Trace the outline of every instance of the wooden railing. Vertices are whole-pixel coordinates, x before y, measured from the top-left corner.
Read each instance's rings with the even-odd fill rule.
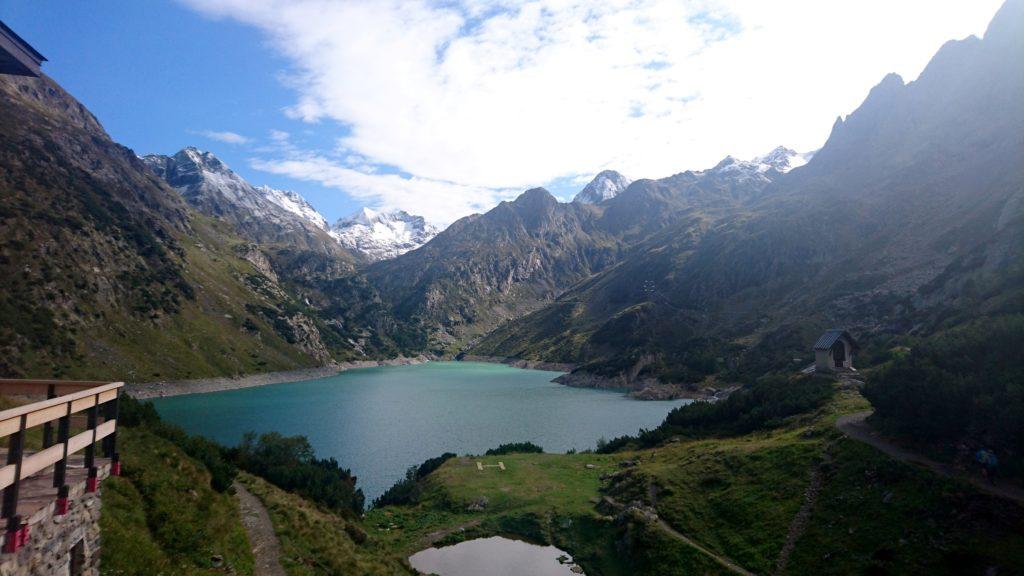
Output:
[[[122,382],[82,382],[43,380],[0,380],[0,395],[44,395],[47,399],[0,411],[0,438],[8,437],[6,464],[0,470],[0,487],[3,491],[0,519],[6,520],[6,535],[3,552],[15,552],[27,537],[27,527],[17,513],[20,487],[23,480],[53,465],[53,487],[58,489],[56,514],[67,513],[69,489],[66,478],[69,456],[84,450],[84,465],[87,470],[86,490],[90,492],[97,490],[96,442],[101,442],[104,456],[111,459],[111,474],[118,475],[121,469],[116,448],[117,406]],[[26,455],[26,438],[28,430],[43,425],[42,449]],[[85,412],[85,430],[71,436],[72,417]],[[56,422],[56,440],[53,435]]]

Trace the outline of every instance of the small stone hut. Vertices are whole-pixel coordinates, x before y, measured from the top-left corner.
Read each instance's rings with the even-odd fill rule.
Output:
[[[850,370],[854,369],[853,361],[855,356],[859,351],[859,346],[849,333],[843,329],[832,329],[823,333],[816,342],[814,346],[815,360],[815,370],[819,372],[832,372],[845,369]]]

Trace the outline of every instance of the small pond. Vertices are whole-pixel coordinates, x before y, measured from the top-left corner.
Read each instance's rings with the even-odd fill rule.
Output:
[[[425,574],[436,574],[440,576],[575,576],[582,574],[565,552],[553,546],[542,546],[496,536],[471,540],[450,546],[425,549],[411,556],[409,561],[413,568]]]

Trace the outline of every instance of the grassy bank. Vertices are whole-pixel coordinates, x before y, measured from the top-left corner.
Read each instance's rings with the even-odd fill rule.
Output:
[[[711,555],[726,559],[754,573],[774,573],[787,540],[793,545],[784,573],[798,574],[907,573],[929,574],[982,573],[991,568],[1002,574],[1016,574],[1024,564],[1024,511],[1019,506],[978,494],[970,488],[900,463],[841,435],[833,424],[839,415],[866,409],[867,403],[857,392],[846,389],[816,409],[788,417],[782,425],[769,431],[691,439],[676,438],[654,448],[605,454],[527,454],[451,459],[422,481],[422,495],[414,505],[385,507],[368,512],[364,525],[394,555],[407,555],[432,544],[447,544],[479,536],[501,534],[558,546],[572,554],[590,576],[626,574],[712,574],[726,571]],[[655,517],[708,551],[704,554],[660,526]],[[807,521],[793,525],[802,505],[808,508]],[[506,469],[476,467],[477,459],[487,464],[503,462]],[[807,493],[812,477],[817,477],[817,488]]]
[[[101,573],[113,575],[178,575],[253,574],[254,560],[231,482],[236,472],[214,445],[155,421],[147,421],[145,426],[122,426],[119,431],[119,449],[124,465],[124,476],[103,481]],[[411,573],[388,550],[380,548],[364,531],[351,511],[336,502],[332,512],[326,499],[320,504],[281,489],[256,476],[242,472],[236,477],[265,504],[282,547],[282,565],[291,576],[354,574],[369,576],[402,575]],[[126,421],[130,421],[142,407],[126,403]],[[308,468],[295,463],[290,470],[310,472]]]
[[[373,576],[407,575],[412,573],[398,560],[391,557],[372,540],[358,523],[324,511],[310,502],[278,488],[256,476],[244,473],[238,479],[266,506],[282,548],[281,565],[290,576],[304,576],[346,574]]]
[[[118,437],[125,473],[123,477],[106,479],[103,484],[102,540],[101,559],[102,573],[111,575],[194,574],[252,574],[253,560],[234,495],[211,488],[210,475],[203,465],[189,457],[171,442],[139,429],[121,428]]]

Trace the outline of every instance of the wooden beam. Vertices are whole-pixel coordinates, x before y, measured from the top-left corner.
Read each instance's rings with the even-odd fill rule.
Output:
[[[119,388],[123,387],[123,382],[113,382],[82,390],[54,398],[5,410],[0,412],[0,437],[5,437],[17,432],[20,427],[20,416],[31,414],[34,425],[42,424],[63,417],[63,413],[57,410],[48,410],[53,407],[65,405],[70,402],[72,413],[80,412],[93,407],[97,405],[97,400],[102,403],[116,399]]]

